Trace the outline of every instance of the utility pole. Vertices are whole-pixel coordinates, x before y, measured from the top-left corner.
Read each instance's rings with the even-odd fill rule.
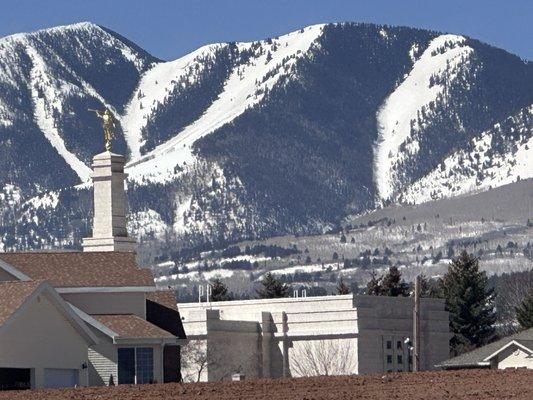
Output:
[[[284,310],[282,313],[282,322],[283,340],[282,345],[283,343],[282,366],[282,376],[285,378],[289,377],[289,353],[288,355],[289,348],[289,344],[287,332],[288,332],[288,319],[287,315]]]
[[[421,282],[420,275],[417,275],[415,282],[414,299],[413,322],[413,372],[417,372],[421,370],[420,365],[420,290]]]

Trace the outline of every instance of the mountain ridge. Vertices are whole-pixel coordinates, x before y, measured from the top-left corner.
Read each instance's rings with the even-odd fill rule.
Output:
[[[12,85],[12,91],[0,96],[0,121],[8,121],[8,109],[17,110],[18,120],[0,125],[0,188],[5,200],[18,191],[19,204],[11,200],[0,238],[11,243],[15,225],[39,215],[40,224],[29,230],[29,247],[56,245],[61,223],[79,226],[65,233],[67,245],[76,247],[89,228],[90,202],[87,183],[76,189],[67,189],[88,179],[91,157],[102,148],[99,121],[85,109],[109,106],[118,120],[116,150],[128,155],[130,218],[133,234],[159,240],[164,237],[185,247],[280,234],[322,232],[351,215],[393,202],[411,202],[413,196],[433,200],[432,191],[448,197],[445,178],[437,190],[423,180],[449,157],[468,146],[474,155],[472,140],[505,120],[504,129],[493,130],[490,137],[501,137],[496,154],[512,163],[517,154],[514,148],[531,139],[530,119],[533,87],[533,65],[509,53],[467,37],[412,28],[367,24],[324,24],[307,27],[279,37],[246,43],[209,44],[173,61],[159,60],[110,29],[81,22],[67,40],[59,41],[45,29],[45,46],[22,50],[8,63],[0,61],[0,87]],[[380,130],[396,141],[379,154]],[[393,113],[421,92],[425,95],[403,114]],[[478,179],[471,189],[463,187],[462,193],[488,187]],[[6,80],[2,72],[12,69],[16,79]],[[472,164],[472,171],[484,171],[483,164]],[[519,178],[514,171],[504,182]],[[39,203],[41,196],[56,200]],[[520,137],[512,134],[521,128]]]

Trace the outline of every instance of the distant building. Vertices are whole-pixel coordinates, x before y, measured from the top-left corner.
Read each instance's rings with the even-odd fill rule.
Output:
[[[137,267],[135,259],[135,242],[126,232],[124,184],[124,157],[108,152],[94,156],[94,214],[93,237],[84,239],[84,252],[40,252],[0,253],[0,388],[33,388],[179,381],[180,377],[179,346],[185,342],[185,336],[173,294],[156,292],[151,271]]]
[[[412,363],[409,342],[412,338],[413,308],[413,299],[400,297],[339,295],[318,297],[269,299],[179,304],[185,330],[190,343],[183,349],[182,372],[184,380],[218,381],[231,378],[234,373],[248,378],[273,378],[287,376],[335,375],[406,371],[412,370]],[[436,365],[449,357],[449,317],[444,308],[444,301],[439,299],[421,299],[421,369],[434,369]]]
[[[497,369],[518,368],[524,368],[533,369],[533,328],[531,328],[499,340],[443,362],[438,365],[441,369],[489,368]]]

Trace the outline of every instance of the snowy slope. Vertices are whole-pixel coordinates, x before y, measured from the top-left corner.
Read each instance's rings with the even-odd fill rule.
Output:
[[[377,113],[378,129],[378,138],[375,150],[374,167],[374,177],[378,196],[384,200],[389,199],[397,188],[396,167],[411,155],[417,153],[419,149],[418,141],[412,137],[412,133],[420,128],[415,122],[419,116],[422,110],[428,107],[431,102],[436,102],[439,96],[443,94],[445,89],[445,83],[432,84],[430,80],[447,75],[446,84],[451,85],[457,73],[456,69],[464,66],[467,57],[473,52],[472,48],[465,44],[465,37],[453,35],[441,35],[434,39],[413,66],[411,72],[386,100]]]
[[[502,123],[498,123],[491,129],[474,138],[465,149],[461,149],[446,158],[430,173],[407,188],[399,197],[399,201],[411,204],[418,204],[434,200],[481,191],[511,183],[521,179],[533,178],[533,135],[532,131],[533,105]]]
[[[80,182],[88,181],[90,172],[88,162],[93,149],[85,149],[79,143],[96,143],[87,138],[94,133],[99,135],[99,121],[87,111],[87,107],[98,108],[108,107],[117,116],[115,91],[110,91],[105,81],[121,69],[129,70],[124,77],[139,75],[149,64],[152,58],[118,36],[94,24],[84,22],[76,24],[41,30],[33,33],[22,33],[0,38],[0,86],[3,90],[0,96],[0,127],[8,127],[18,134],[19,140],[31,140],[25,138],[33,128],[32,121],[51,147],[40,149],[43,155],[53,149],[68,168],[74,172]],[[91,131],[78,125],[87,118],[94,123]],[[54,164],[56,170],[66,169]],[[78,121],[72,119],[74,115],[78,116]],[[83,150],[89,150],[85,155]]]
[[[247,43],[224,43],[205,46],[174,61],[161,62],[118,34],[88,22],[0,39],[0,187],[16,187],[20,202],[5,201],[0,238],[21,248],[44,247],[66,242],[75,249],[90,227],[91,193],[87,180],[91,158],[103,149],[101,123],[87,108],[110,108],[118,121],[113,150],[127,155],[129,228],[135,236],[173,241],[167,248],[214,246],[238,240],[284,234],[319,233],[336,225],[349,214],[365,212],[389,201],[417,202],[483,189],[531,175],[531,122],[521,117],[505,120],[533,102],[533,65],[506,52],[465,37],[403,27],[393,27],[351,23],[316,25],[276,38]],[[15,227],[24,225],[24,234]]]
[[[324,25],[315,25],[306,28],[302,31],[297,31],[271,40],[271,44],[266,41],[247,43],[237,43],[240,52],[252,51],[254,56],[247,62],[236,66],[226,82],[223,91],[201,117],[185,128],[174,137],[165,143],[160,145],[139,160],[133,160],[128,172],[131,178],[139,182],[143,179],[163,181],[171,177],[176,164],[189,163],[193,162],[192,146],[197,140],[233,120],[240,115],[247,109],[259,103],[267,92],[284,77],[289,77],[298,58],[304,57],[311,46],[321,34]],[[149,99],[158,98],[152,86],[152,92],[147,95]],[[139,131],[141,124],[137,123],[136,127],[128,128],[130,132]],[[179,64],[185,64],[182,68],[186,67],[190,59],[183,62],[181,58]]]
[[[146,125],[148,117],[169,97],[176,85],[194,85],[195,76],[201,73],[205,64],[200,63],[200,59],[212,53],[218,48],[227,45],[223,44],[214,44],[202,47],[191,53],[174,61],[157,63],[150,69],[143,74],[139,83],[125,109],[125,113],[120,118],[126,140],[133,160],[141,157],[141,148],[144,143],[142,137],[142,130]],[[186,83],[181,80],[186,76],[190,76]]]
[[[46,64],[35,48],[28,44],[26,48],[26,51],[32,63],[32,67],[30,73],[30,80],[28,84],[34,105],[34,117],[37,124],[47,139],[65,161],[76,173],[82,182],[89,181],[91,171],[89,167],[85,164],[72,152],[68,150],[55,123],[53,113],[63,113],[63,108],[62,97],[67,96],[78,89],[68,82],[53,80]]]

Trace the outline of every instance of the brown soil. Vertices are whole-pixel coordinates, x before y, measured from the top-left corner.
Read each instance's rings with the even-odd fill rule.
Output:
[[[135,400],[145,399],[156,400],[172,400],[176,399],[213,400],[275,399],[292,400],[334,399],[338,400],[351,399],[387,400],[396,399],[423,400],[448,399],[499,399],[518,399],[529,400],[533,399],[533,371],[521,370],[464,370],[458,371],[411,373],[341,377],[324,377],[236,382],[177,384],[164,384],[113,387],[109,388],[86,388],[16,392],[0,392],[0,399],[18,400],[35,399],[43,400],[58,399],[83,400]]]

